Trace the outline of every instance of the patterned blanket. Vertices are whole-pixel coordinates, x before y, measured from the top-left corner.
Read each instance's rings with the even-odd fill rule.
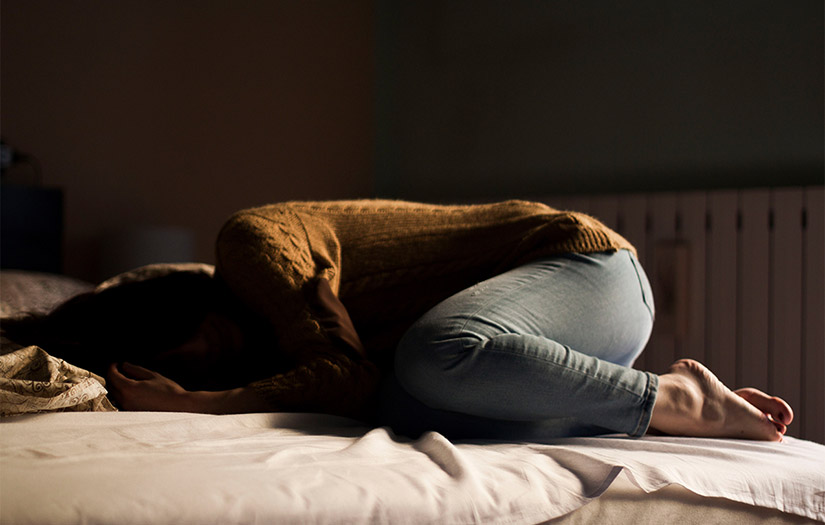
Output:
[[[106,396],[105,380],[95,374],[72,365],[64,360],[51,356],[41,348],[34,346],[23,347],[5,339],[3,343],[3,353],[0,357],[0,416],[6,416],[27,413],[62,411],[111,411],[116,410]]]

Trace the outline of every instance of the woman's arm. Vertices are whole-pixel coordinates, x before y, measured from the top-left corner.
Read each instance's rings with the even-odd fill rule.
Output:
[[[270,406],[256,394],[254,389],[248,386],[222,391],[187,391],[175,382],[158,373],[142,367],[124,362],[120,367],[111,364],[107,376],[107,384],[118,406],[126,410],[192,412],[222,414],[272,411]]]
[[[129,363],[110,367],[107,374],[109,387],[118,405],[127,410],[180,411],[219,414],[253,412],[266,412],[276,410],[296,410],[329,412],[356,417],[363,416],[377,383],[378,371],[365,357],[365,351],[344,306],[335,296],[326,280],[320,279],[308,299],[314,317],[327,335],[329,344],[317,347],[314,352],[305,350],[296,354],[302,359],[288,372],[242,387],[220,391],[188,391],[174,381],[157,372]]]
[[[283,352],[296,365],[290,370],[249,385],[274,411],[312,411],[351,415],[361,415],[378,385],[379,371],[368,359],[343,305],[336,296],[341,272],[341,247],[333,227],[320,216],[299,212],[287,203],[244,211],[235,215],[223,228],[217,242],[217,273],[235,296],[270,325],[277,339],[277,347],[261,350]]]

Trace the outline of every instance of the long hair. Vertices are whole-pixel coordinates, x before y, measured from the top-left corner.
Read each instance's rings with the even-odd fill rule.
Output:
[[[51,354],[90,371],[103,375],[110,363],[128,361],[139,364],[162,352],[182,344],[194,334],[208,312],[222,310],[225,306],[225,293],[216,280],[208,273],[193,271],[176,271],[163,275],[130,282],[124,282],[73,297],[45,315],[30,315],[2,321],[3,336],[19,344],[39,346]]]

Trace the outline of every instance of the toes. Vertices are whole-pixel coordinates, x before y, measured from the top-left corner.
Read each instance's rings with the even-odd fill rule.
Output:
[[[767,416],[768,420],[772,423],[778,432],[783,435],[785,434],[787,430],[787,426],[783,424],[780,422],[774,420],[771,416]]]
[[[735,409],[730,405],[731,410],[730,414],[732,424],[731,428],[740,434],[740,437],[745,437],[749,439],[753,439],[775,441],[781,440],[786,429],[785,425],[781,423],[765,412],[743,399],[739,399],[739,410]]]
[[[769,416],[769,419],[782,431],[779,426],[786,427],[793,421],[793,410],[785,401],[780,398],[768,395],[761,391],[754,388],[744,388],[735,391],[735,393],[764,413]]]

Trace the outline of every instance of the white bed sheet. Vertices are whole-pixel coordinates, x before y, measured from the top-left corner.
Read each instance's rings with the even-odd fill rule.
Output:
[[[437,433],[426,434],[416,441],[398,439],[385,429],[367,429],[343,418],[305,414],[255,414],[216,416],[190,414],[117,412],[113,413],[57,413],[8,417],[0,425],[0,523],[22,523],[317,523],[331,522],[450,523],[537,523],[571,513],[603,493],[620,473],[647,493],[676,483],[699,495],[727,499],[825,522],[825,446],[789,438],[783,443],[653,437],[634,439],[615,437],[565,439],[546,444],[452,443]]]

